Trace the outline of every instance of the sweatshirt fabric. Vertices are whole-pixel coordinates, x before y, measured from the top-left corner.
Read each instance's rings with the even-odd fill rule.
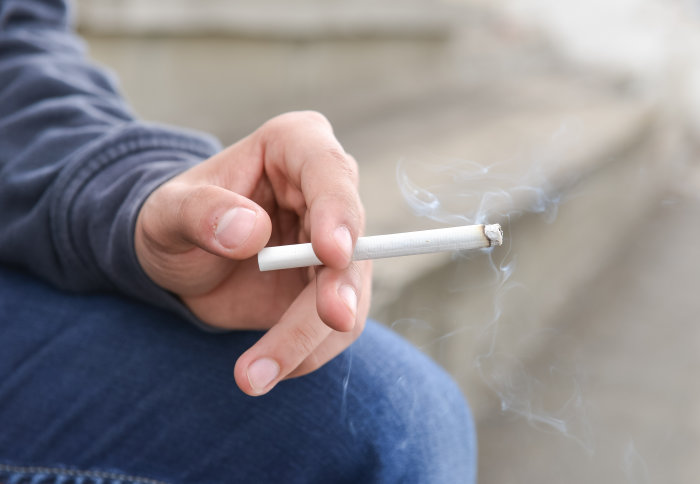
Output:
[[[220,150],[219,142],[207,135],[144,122],[136,119],[117,89],[113,75],[89,62],[84,45],[71,29],[69,5],[66,0],[0,0],[0,263],[24,269],[60,288],[71,291],[118,292],[175,312],[195,323],[202,325],[176,297],[153,283],[143,271],[137,259],[133,243],[136,218],[141,206],[150,193],[162,183]]]

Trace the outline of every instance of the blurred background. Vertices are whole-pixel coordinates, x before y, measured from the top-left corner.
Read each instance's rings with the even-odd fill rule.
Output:
[[[408,338],[453,374],[472,404],[479,435],[480,483],[696,483],[700,474],[700,296],[700,169],[696,158],[700,119],[700,3],[689,0],[324,0],[78,0],[77,22],[94,58],[114,71],[136,112],[143,118],[211,132],[227,145],[248,134],[268,118],[288,110],[315,109],[329,116],[344,147],[358,159],[370,235],[484,221],[504,224],[505,246],[471,254],[439,254],[376,262],[372,315]]]

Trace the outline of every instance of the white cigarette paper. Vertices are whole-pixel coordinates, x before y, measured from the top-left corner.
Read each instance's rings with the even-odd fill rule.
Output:
[[[486,225],[482,224],[412,232],[360,237],[357,241],[352,258],[354,260],[362,260],[384,258],[449,251],[485,248],[502,244],[503,234],[501,227],[497,224]],[[258,255],[259,270],[264,271],[322,265],[312,248],[311,243],[263,248]]]

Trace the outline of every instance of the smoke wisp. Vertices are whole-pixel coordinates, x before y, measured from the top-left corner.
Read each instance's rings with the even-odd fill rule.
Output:
[[[534,214],[550,224],[555,222],[560,204],[565,201],[564,190],[552,183],[548,174],[565,149],[568,135],[567,125],[562,123],[539,152],[500,162],[484,164],[468,160],[411,161],[403,158],[397,165],[396,176],[403,197],[415,215],[447,225],[459,225],[500,222],[504,227],[505,237],[503,247],[484,249],[482,254],[457,254],[456,277],[449,290],[469,298],[476,293],[472,279],[477,258],[489,275],[480,279],[482,298],[488,299],[487,309],[478,313],[482,316],[479,321],[461,319],[456,326],[437,330],[424,318],[394,323],[402,326],[418,321],[423,329],[429,327],[438,334],[423,348],[428,350],[456,336],[469,345],[463,361],[499,399],[502,411],[518,415],[539,430],[559,433],[577,441],[589,454],[594,452],[593,436],[587,414],[582,382],[586,375],[568,358],[544,362],[533,362],[543,341],[556,345],[556,340],[567,337],[557,326],[539,319],[536,291],[517,280],[517,254],[513,250],[513,241],[517,234],[512,232],[513,222],[528,214]],[[557,388],[556,395],[546,389]]]

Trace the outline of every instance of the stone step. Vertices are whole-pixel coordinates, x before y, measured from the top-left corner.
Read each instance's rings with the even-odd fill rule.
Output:
[[[228,144],[247,134],[267,119],[282,112],[301,109],[318,109],[337,122],[363,117],[381,107],[421,97],[455,80],[451,47],[455,20],[449,13],[452,9],[427,1],[391,2],[295,2],[293,9],[287,2],[230,2],[226,0],[180,1],[162,0],[153,2],[100,0],[80,0],[78,12],[79,26],[88,41],[93,57],[117,71],[129,99],[143,117],[211,132]]]
[[[498,351],[508,355],[508,364],[497,369],[503,376],[517,370],[517,361],[537,351],[543,339],[536,337],[556,327],[563,308],[612,261],[627,242],[626,234],[635,230],[664,191],[674,171],[668,161],[666,134],[657,127],[658,108],[642,97],[603,84],[582,83],[565,75],[514,80],[433,104],[410,113],[408,106],[353,131],[339,133],[346,147],[359,159],[362,195],[367,209],[368,234],[410,231],[472,221],[486,187],[494,194],[482,207],[481,219],[503,224],[506,234],[505,246],[493,249],[492,258],[481,252],[462,257],[450,253],[381,260],[375,263],[373,316],[397,329],[442,364],[474,399],[476,415],[493,405],[493,397],[475,364],[495,343]],[[414,186],[432,192],[419,193],[418,199],[441,205],[431,213],[440,221],[418,216],[404,200],[397,177],[397,166],[409,174]],[[494,177],[486,182],[479,180],[483,166],[489,168]],[[547,196],[552,203],[549,207],[537,205]]]
[[[170,37],[215,36],[234,38],[253,38],[296,42],[303,41],[322,41],[343,38],[413,38],[440,39],[449,35],[451,14],[455,9],[446,4],[423,0],[385,0],[381,2],[358,0],[351,2],[331,2],[320,0],[296,0],[292,6],[283,0],[263,0],[231,2],[227,0],[152,0],[145,2],[138,0],[79,0],[78,21],[82,31],[96,35],[143,37],[166,36]]]
[[[654,109],[647,103],[632,96],[620,96],[613,88],[606,91],[560,79],[539,77],[490,87],[477,92],[451,93],[448,98],[414,106],[406,105],[354,130],[338,130],[338,134],[347,150],[357,158],[361,169],[361,193],[367,209],[367,234],[373,234],[434,228],[445,224],[414,213],[402,194],[396,171],[400,167],[410,175],[416,185],[436,191],[444,218],[450,215],[456,223],[462,218],[467,223],[480,202],[477,195],[487,187],[477,186],[466,175],[480,176],[474,169],[476,164],[496,170],[501,182],[497,189],[511,189],[511,198],[492,202],[483,216],[490,222],[504,222],[508,212],[528,212],[534,191],[553,195],[573,188],[580,179],[605,168],[614,154],[626,149],[650,132]],[[388,280],[410,281],[451,258],[447,253],[378,262],[389,273]],[[389,286],[378,273],[378,293],[387,287],[387,295],[378,294],[377,303],[380,308],[391,299]],[[530,181],[534,190],[518,190],[516,186]],[[473,192],[467,197],[458,191],[468,189]]]

